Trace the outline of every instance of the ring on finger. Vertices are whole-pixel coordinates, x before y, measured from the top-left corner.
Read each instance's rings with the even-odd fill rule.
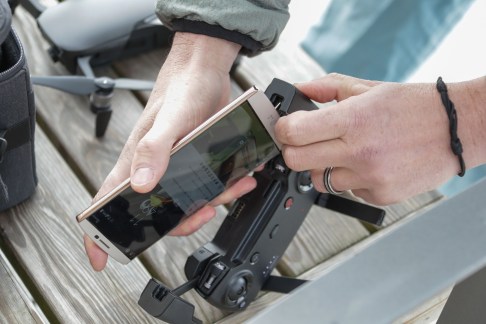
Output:
[[[323,181],[324,179],[324,186],[328,193],[336,195],[339,195],[343,193],[345,191],[341,191],[335,190],[331,184],[331,175],[334,168],[335,167],[327,167],[324,172]]]

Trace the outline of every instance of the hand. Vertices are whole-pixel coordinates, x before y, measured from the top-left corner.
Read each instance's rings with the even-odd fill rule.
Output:
[[[230,92],[230,81],[229,72],[241,46],[237,44],[223,40],[202,35],[176,33],[171,50],[159,74],[154,88],[145,109],[135,126],[115,166],[103,184],[95,198],[98,199],[130,176],[132,189],[143,194],[153,189],[164,173],[168,164],[171,149],[174,143],[228,103]],[[198,229],[215,215],[215,210],[211,206],[229,202],[256,187],[254,178],[247,177],[241,180],[207,206],[187,219],[170,233],[176,235],[187,235]],[[107,255],[85,235],[85,248],[92,266],[95,270],[100,271],[106,266]]]
[[[400,201],[413,195],[433,189],[458,173],[460,169],[458,160],[451,150],[448,118],[434,84],[404,84],[377,82],[358,79],[342,75],[331,74],[318,80],[295,85],[310,98],[321,103],[337,100],[337,104],[310,112],[299,111],[280,119],[276,126],[276,136],[284,144],[283,155],[288,166],[297,171],[312,170],[312,181],[317,190],[324,192],[323,177],[324,169],[333,166],[331,181],[334,190],[351,190],[353,194],[377,205],[385,205]],[[468,167],[479,164],[474,152],[485,151],[474,145],[474,135],[469,134],[471,129],[485,129],[474,126],[480,122],[475,121],[472,106],[469,97],[473,97],[470,88],[474,88],[475,84],[460,83],[448,85],[450,95],[458,110],[459,136],[463,143],[465,160]],[[479,85],[484,87],[484,77]]]

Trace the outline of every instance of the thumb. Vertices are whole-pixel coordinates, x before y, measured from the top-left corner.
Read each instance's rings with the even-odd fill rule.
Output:
[[[133,189],[138,192],[143,193],[151,191],[155,186],[167,169],[168,164],[172,147],[175,142],[175,138],[171,138],[167,133],[159,128],[157,128],[155,124],[138,143],[136,147],[132,162],[130,182]]]

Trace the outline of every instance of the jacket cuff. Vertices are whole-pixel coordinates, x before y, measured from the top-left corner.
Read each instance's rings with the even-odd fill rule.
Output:
[[[205,22],[185,19],[174,19],[171,23],[171,27],[173,31],[184,32],[188,32],[196,34],[201,34],[230,41],[238,44],[242,46],[241,53],[248,56],[253,56],[259,53],[263,46],[263,44],[244,34],[234,31],[229,30],[217,25],[212,25]]]

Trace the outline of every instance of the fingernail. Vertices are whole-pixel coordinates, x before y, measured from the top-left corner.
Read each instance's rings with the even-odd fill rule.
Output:
[[[136,185],[141,186],[146,184],[153,180],[154,174],[154,173],[153,169],[149,168],[140,168],[135,171],[135,172],[131,179],[131,182]]]

